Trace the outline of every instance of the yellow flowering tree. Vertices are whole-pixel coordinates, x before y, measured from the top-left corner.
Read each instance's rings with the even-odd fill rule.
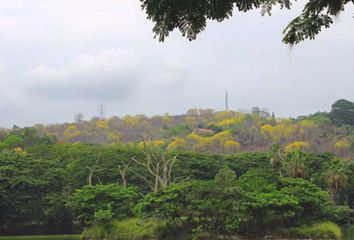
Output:
[[[273,126],[269,125],[270,124],[266,124],[262,126],[261,127],[261,133],[262,137],[266,140],[271,140],[273,135],[273,130],[274,132]]]
[[[311,145],[307,142],[303,141],[296,141],[292,143],[291,143],[286,146],[285,146],[284,150],[287,152],[293,152],[297,150],[301,150],[302,151],[307,150],[310,146]]]
[[[217,146],[223,146],[225,142],[232,139],[232,132],[229,130],[225,130],[227,131],[222,131],[216,134],[211,137],[210,138],[211,141]]]
[[[111,143],[116,143],[121,142],[121,136],[119,134],[110,132],[107,134],[107,138],[110,144]]]
[[[149,148],[159,148],[159,149],[163,148],[166,144],[166,142],[162,139],[156,139],[158,140],[142,141],[140,142],[138,146],[138,147],[142,149]]]
[[[108,125],[106,121],[104,120],[98,120],[96,123],[96,128],[99,129],[104,130],[108,128]]]
[[[240,124],[245,120],[245,118],[244,114],[240,114],[239,116],[232,118],[223,120],[217,123],[216,125],[222,127],[235,125]]]
[[[68,140],[72,140],[80,135],[81,133],[82,132],[78,131],[77,127],[74,125],[69,125],[67,129],[64,131],[64,135]]]
[[[123,118],[123,122],[127,125],[131,127],[133,127],[139,124],[139,119],[133,116],[128,115]]]
[[[239,151],[240,149],[240,143],[236,141],[232,140],[227,140],[224,144],[225,151],[228,153],[234,153]]]
[[[274,142],[278,142],[285,141],[295,136],[297,132],[298,128],[297,125],[293,124],[290,120],[282,120],[280,123],[276,124],[273,128],[272,135],[272,139]]]
[[[342,139],[338,141],[334,144],[336,154],[342,156],[343,156],[348,153],[350,152],[351,144],[348,139]]]
[[[174,140],[167,145],[167,150],[170,151],[177,150],[175,149],[181,148],[183,147],[186,141],[182,138],[175,138]]]

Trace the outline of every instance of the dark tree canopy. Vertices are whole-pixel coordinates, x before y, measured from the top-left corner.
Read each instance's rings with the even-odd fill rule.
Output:
[[[153,31],[161,42],[169,35],[169,33],[175,29],[179,29],[184,37],[187,37],[190,41],[196,39],[197,35],[205,29],[207,24],[207,20],[215,20],[220,22],[232,16],[235,9],[241,12],[246,12],[253,9],[261,9],[261,15],[271,14],[272,7],[276,5],[290,10],[293,0],[140,0],[142,3],[142,7],[148,15],[148,19],[152,20],[155,24]],[[350,2],[354,3],[354,0],[308,0],[301,14],[290,22],[283,32],[284,34],[283,42],[287,44],[296,44],[306,39],[314,39],[317,34],[324,28],[328,28],[333,22],[333,18],[344,10],[344,6]]]
[[[333,124],[338,125],[336,126],[347,125],[354,125],[354,103],[350,101],[343,99],[336,101],[332,106],[332,107],[331,111],[329,115]]]

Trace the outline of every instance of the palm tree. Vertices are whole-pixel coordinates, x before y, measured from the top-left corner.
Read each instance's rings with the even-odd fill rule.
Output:
[[[282,176],[283,161],[285,155],[279,144],[273,144],[271,149],[268,153],[268,156],[270,163],[274,169],[278,170],[280,176]]]
[[[293,152],[292,152],[286,163],[286,169],[289,177],[294,178],[301,178],[305,176],[305,170],[304,161],[304,157],[302,152],[298,150],[297,150]]]
[[[348,169],[346,164],[339,158],[334,158],[329,164],[329,166],[327,170],[324,175],[324,179],[327,185],[328,190],[332,199],[337,202],[338,200],[340,191],[346,186],[348,179]]]

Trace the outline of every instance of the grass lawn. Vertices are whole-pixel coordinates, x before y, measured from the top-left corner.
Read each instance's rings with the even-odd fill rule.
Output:
[[[77,235],[34,235],[32,236],[0,236],[0,240],[37,240],[35,239],[44,240],[79,240],[81,236]]]

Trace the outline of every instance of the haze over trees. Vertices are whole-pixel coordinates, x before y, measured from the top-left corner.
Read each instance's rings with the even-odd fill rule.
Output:
[[[197,35],[206,29],[208,19],[220,22],[233,16],[234,12],[246,12],[255,9],[259,9],[262,15],[266,14],[270,15],[273,7],[278,6],[282,9],[290,10],[292,5],[296,1],[288,0],[227,0],[221,1],[205,0],[185,1],[177,0],[168,1],[160,0],[141,0],[142,4],[142,8],[147,13],[148,19],[152,20],[155,24],[153,31],[160,41],[164,41],[171,31],[178,28],[182,35],[190,40],[196,39]],[[323,28],[328,28],[333,24],[333,20],[340,12],[345,10],[345,6],[353,2],[349,0],[323,0],[319,1],[307,1],[300,15],[291,21],[288,26],[284,29],[284,35],[283,42],[287,44],[297,44],[307,39],[314,39],[320,33]]]

